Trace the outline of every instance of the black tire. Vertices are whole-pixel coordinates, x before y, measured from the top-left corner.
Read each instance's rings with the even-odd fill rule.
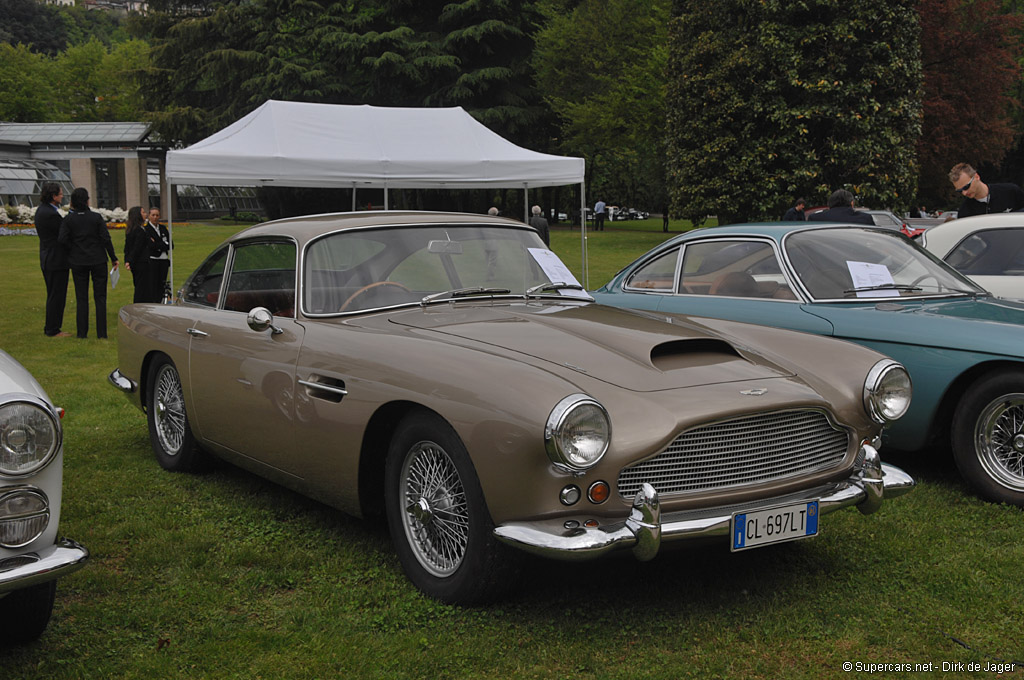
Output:
[[[0,644],[19,644],[35,640],[43,633],[49,622],[55,601],[56,581],[48,582],[14,591],[0,599]]]
[[[521,567],[521,555],[497,540],[493,534],[494,526],[486,506],[478,478],[466,449],[453,429],[435,413],[413,412],[400,423],[390,444],[385,474],[385,501],[390,534],[403,569],[415,586],[430,597],[452,604],[475,605],[499,599],[516,583]]]
[[[952,445],[955,462],[962,476],[987,500],[1024,507],[1024,370],[1008,370],[1000,373],[991,373],[980,378],[966,390],[956,410],[952,425]]]
[[[147,409],[150,439],[156,460],[165,470],[181,472],[196,471],[204,467],[205,455],[196,443],[188,420],[180,377],[176,368],[169,358],[162,356],[152,362],[148,374]]]

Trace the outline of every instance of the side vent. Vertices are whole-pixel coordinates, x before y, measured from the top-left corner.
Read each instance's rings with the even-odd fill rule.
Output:
[[[663,372],[732,361],[741,358],[739,354],[730,344],[720,340],[712,339],[696,339],[692,340],[679,340],[663,343],[653,348],[651,352],[651,362],[653,366]]]

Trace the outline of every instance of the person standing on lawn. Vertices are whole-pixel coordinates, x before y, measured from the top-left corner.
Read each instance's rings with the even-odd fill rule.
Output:
[[[147,236],[145,226],[146,222],[143,216],[141,206],[135,206],[129,209],[126,225],[124,252],[126,267],[132,274],[134,288],[133,303],[159,301],[152,299],[150,280],[152,276],[150,271],[149,258],[150,254],[149,250],[150,240]]]
[[[96,309],[96,326],[97,338],[107,338],[106,299],[107,273],[107,255],[113,263],[113,270],[118,268],[118,260],[105,221],[100,215],[89,209],[89,194],[85,188],[78,187],[71,194],[71,212],[63,219],[57,240],[68,249],[68,260],[75,289],[76,305],[76,329],[78,338],[87,338],[89,325],[89,283],[91,278]]]
[[[161,302],[164,296],[168,273],[170,265],[169,253],[171,246],[170,236],[167,227],[160,224],[160,210],[154,206],[149,212],[145,230],[146,240],[149,244],[149,268],[150,272],[149,289],[149,298],[146,302]]]
[[[46,299],[44,329],[44,334],[49,337],[66,337],[71,335],[61,329],[65,307],[70,267],[69,267],[67,250],[57,241],[64,216],[58,211],[64,194],[59,184],[52,182],[42,184],[39,204],[36,210],[34,222],[39,239],[40,253],[40,263],[46,288]]]

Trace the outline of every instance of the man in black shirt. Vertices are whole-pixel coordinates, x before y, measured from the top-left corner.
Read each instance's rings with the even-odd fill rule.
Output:
[[[1018,185],[1010,183],[999,183],[985,184],[972,166],[966,163],[961,163],[954,166],[949,173],[949,178],[957,192],[963,195],[964,199],[958,211],[958,218],[984,214],[1016,211],[1024,209],[1024,191]]]
[[[846,189],[838,189],[831,194],[828,201],[828,209],[812,214],[808,220],[853,224],[861,224],[873,226],[874,222],[869,214],[863,212],[859,212],[854,209],[854,195]]]

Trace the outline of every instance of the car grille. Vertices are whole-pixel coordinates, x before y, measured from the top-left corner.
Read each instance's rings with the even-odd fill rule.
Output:
[[[849,433],[833,425],[823,411],[800,410],[757,414],[718,422],[686,431],[677,437],[668,448],[653,458],[623,469],[618,477],[618,492],[625,499],[633,498],[643,483],[650,483],[661,495],[699,492],[791,478],[834,467],[842,461],[849,447]]]

